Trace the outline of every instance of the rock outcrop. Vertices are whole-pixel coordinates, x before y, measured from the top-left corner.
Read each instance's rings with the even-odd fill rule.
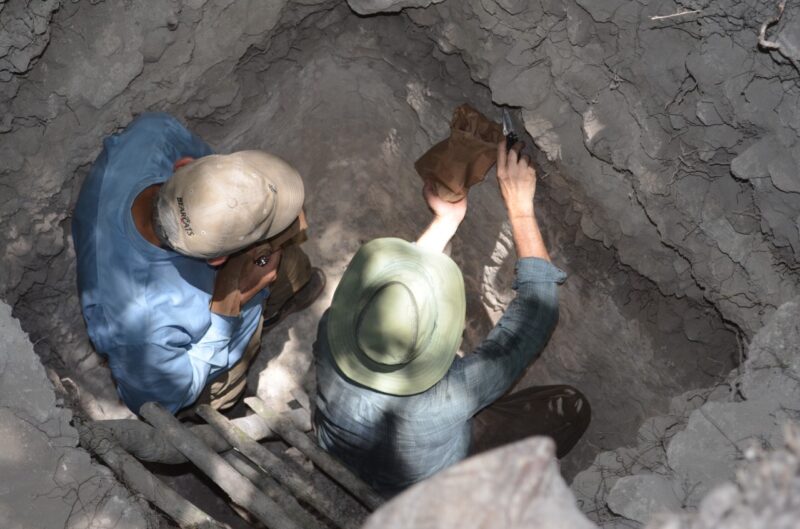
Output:
[[[368,519],[364,529],[408,529],[412,528],[441,529],[456,527],[471,529],[494,527],[536,529],[553,529],[567,527],[578,529],[598,529],[575,506],[574,498],[559,475],[553,455],[552,443],[544,438],[532,438],[467,460],[410,489],[392,500]],[[645,529],[793,529],[800,518],[800,506],[796,500],[800,492],[800,428],[788,425],[785,429],[785,442],[771,450],[756,448],[747,449],[739,463],[735,481],[727,481],[714,487],[699,504],[695,512],[679,512],[679,501],[667,481],[655,474],[624,482],[620,480],[615,488],[629,489],[624,509],[632,516],[640,516],[655,507],[663,509]],[[603,522],[602,527],[629,528],[644,526],[629,519]]]
[[[560,475],[555,457],[555,447],[551,439],[539,437],[525,440],[469,459],[411,488],[384,506],[367,520],[364,529],[427,529],[457,527],[464,529],[480,529],[492,527],[502,527],[506,529],[552,529],[568,527],[572,529],[592,529],[596,527],[576,508],[574,499]]]
[[[407,11],[413,20],[426,28],[442,50],[462,56],[475,79],[490,87],[494,102],[521,107],[526,128],[549,159],[557,163],[568,184],[572,199],[581,204],[581,227],[586,234],[615,249],[621,261],[656,283],[663,293],[707,301],[747,337],[752,336],[779,305],[798,294],[797,264],[800,248],[797,213],[800,206],[798,166],[798,70],[790,55],[798,48],[797,23],[800,6],[790,4],[766,36],[782,43],[778,50],[759,46],[760,27],[778,16],[778,3],[758,1],[629,2],[618,0],[552,2],[472,1],[439,3],[426,9]]]
[[[154,529],[161,526],[160,518],[145,503],[119,484],[108,469],[92,462],[88,453],[78,447],[78,434],[70,424],[72,415],[57,398],[52,385],[28,338],[11,314],[11,307],[0,301],[0,437],[3,447],[0,463],[0,518],[5,529],[53,528],[80,529],[88,527],[107,529],[123,527],[127,529]]]
[[[748,350],[747,359],[740,369],[733,372],[726,383],[714,389],[692,392],[674,400],[671,414],[650,419],[640,428],[638,445],[600,454],[594,464],[575,478],[572,487],[584,511],[604,527],[640,527],[656,514],[683,509],[694,510],[715,500],[702,500],[715,487],[736,477],[736,466],[748,453],[753,460],[756,454],[781,447],[784,443],[784,425],[800,421],[800,355],[797,350],[800,337],[797,316],[800,310],[800,298],[783,304],[755,336]],[[789,445],[796,446],[796,438],[789,436]],[[748,489],[751,483],[745,479],[741,485]],[[771,472],[769,463],[765,463],[765,472]]]
[[[744,455],[747,461],[738,471],[735,483],[728,482],[713,489],[700,503],[695,514],[672,514],[659,517],[647,526],[648,529],[791,529],[797,526],[797,521],[800,517],[800,508],[796,500],[800,495],[800,433],[796,427],[786,427],[785,446],[769,453],[756,448],[747,451]]]

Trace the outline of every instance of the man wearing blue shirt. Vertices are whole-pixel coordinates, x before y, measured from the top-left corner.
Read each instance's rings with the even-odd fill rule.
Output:
[[[73,216],[72,230],[77,257],[78,285],[82,310],[90,337],[97,351],[107,359],[121,399],[136,414],[143,403],[156,400],[174,413],[199,401],[221,409],[233,405],[244,389],[247,368],[259,350],[263,311],[279,313],[282,307],[300,308],[310,303],[320,292],[325,277],[309,266],[308,258],[296,245],[264,256],[257,244],[287,229],[299,217],[305,196],[300,175],[283,160],[260,151],[243,151],[227,155],[214,155],[208,146],[170,115],[146,113],[132,122],[125,130],[106,139],[102,151],[82,187]]]
[[[379,491],[390,495],[428,477],[473,453],[532,435],[548,435],[555,440],[559,458],[568,452],[580,438],[590,421],[590,408],[582,394],[568,386],[533,387],[503,396],[542,350],[558,320],[557,286],[567,276],[552,265],[532,209],[537,177],[526,156],[518,156],[519,144],[507,154],[504,140],[498,145],[497,178],[508,213],[518,258],[514,286],[517,294],[493,330],[471,355],[456,359],[465,321],[464,281],[456,264],[442,252],[466,214],[466,198],[454,203],[443,201],[426,185],[425,197],[435,219],[414,244],[397,239],[377,239],[365,244],[353,258],[336,290],[330,309],[320,325],[316,344],[317,388],[315,423],[318,443]]]

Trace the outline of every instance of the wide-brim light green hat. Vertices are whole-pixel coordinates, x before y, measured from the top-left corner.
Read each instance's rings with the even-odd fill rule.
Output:
[[[465,320],[465,298],[463,278],[457,265],[443,253],[423,249],[414,244],[395,238],[381,238],[363,245],[352,259],[335,292],[328,316],[327,337],[332,357],[343,374],[359,384],[384,393],[403,396],[417,394],[430,388],[445,375],[452,363],[461,341]]]

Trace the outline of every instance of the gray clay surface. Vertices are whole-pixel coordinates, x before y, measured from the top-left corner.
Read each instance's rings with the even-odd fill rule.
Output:
[[[271,330],[249,382],[250,390],[279,407],[314,392],[311,349],[319,319],[348,260],[363,241],[380,236],[415,237],[428,221],[413,163],[429,146],[446,136],[452,108],[466,101],[497,118],[500,105],[509,105],[541,169],[536,208],[555,263],[571,276],[561,290],[561,320],[547,348],[519,385],[572,383],[590,398],[594,419],[586,436],[560,467],[568,481],[582,470],[572,485],[579,504],[592,520],[608,527],[636,527],[660,509],[695,507],[706,492],[733,475],[742,450],[737,440],[758,438],[765,447],[781,446],[780,423],[800,407],[796,378],[798,339],[796,328],[800,234],[799,116],[800,6],[759,0],[602,1],[445,0],[441,1],[197,0],[84,2],[9,0],[0,3],[0,240],[0,296],[29,335],[39,359],[58,377],[70,377],[79,389],[82,411],[96,419],[132,416],[118,401],[107,368],[88,343],[77,299],[69,225],[78,190],[105,138],[143,111],[164,110],[179,117],[220,152],[259,147],[287,158],[305,176],[311,232],[305,250],[328,277],[327,291],[315,305]],[[510,298],[514,254],[492,174],[470,194],[470,211],[450,250],[464,272],[468,296],[468,322],[462,349],[468,353],[489,330]],[[103,475],[75,445],[73,432],[43,444],[43,432],[6,411],[16,407],[36,414],[35,424],[67,424],[70,414],[49,397],[19,394],[17,376],[3,375],[29,345],[12,346],[14,362],[0,364],[0,409],[4,431],[43,453],[35,462],[48,470],[62,449],[81,462],[69,476]],[[22,487],[1,496],[1,509],[37,494]],[[130,527],[149,519],[138,503],[130,502]],[[43,502],[41,510],[19,510],[19,517],[50,512]]]
[[[0,437],[3,447],[0,457],[0,518],[3,529],[46,529],[53,528],[76,529],[89,527],[107,529],[122,527],[133,529],[153,529],[159,526],[159,518],[148,506],[119,484],[107,468],[93,463],[88,453],[78,447],[78,434],[70,424],[71,414],[56,397],[52,385],[27,336],[16,319],[11,316],[11,307],[0,301]]]

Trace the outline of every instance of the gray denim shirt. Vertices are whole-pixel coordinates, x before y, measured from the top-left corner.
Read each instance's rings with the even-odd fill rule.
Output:
[[[321,321],[315,346],[317,382],[315,424],[319,445],[343,462],[377,490],[386,494],[393,494],[461,460],[468,454],[471,436],[470,420],[479,411],[501,397],[522,374],[525,369],[541,352],[558,320],[557,284],[565,280],[566,274],[546,260],[525,257],[517,262],[514,288],[516,296],[491,332],[473,353],[455,360],[444,378],[425,392],[410,396],[395,396],[374,391],[349,380],[336,368],[327,345],[326,317]]]

